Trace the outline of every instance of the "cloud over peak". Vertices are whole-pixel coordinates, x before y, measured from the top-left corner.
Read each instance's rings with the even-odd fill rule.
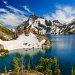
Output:
[[[55,13],[54,11],[52,14],[48,14],[44,15],[44,18],[51,20],[58,20],[63,23],[66,22],[68,22],[75,18],[75,8],[74,8],[70,6],[59,6],[61,5],[57,6],[56,7]]]

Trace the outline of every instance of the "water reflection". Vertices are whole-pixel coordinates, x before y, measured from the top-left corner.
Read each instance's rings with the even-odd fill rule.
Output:
[[[23,55],[27,55],[27,54],[31,56],[32,56],[38,53],[38,52],[45,53],[45,50],[39,49],[30,49],[26,48],[28,49],[21,49],[10,51],[11,55],[13,53],[19,53]]]

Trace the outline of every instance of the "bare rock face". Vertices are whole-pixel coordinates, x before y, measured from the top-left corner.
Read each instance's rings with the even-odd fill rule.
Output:
[[[4,47],[4,46],[0,44],[0,50],[5,48]]]

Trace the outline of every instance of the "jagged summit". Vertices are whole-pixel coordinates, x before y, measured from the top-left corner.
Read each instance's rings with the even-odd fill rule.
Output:
[[[75,19],[72,20],[66,23],[63,23],[63,24],[57,20],[54,20],[52,23],[51,29],[50,32],[52,34],[75,34]]]
[[[39,28],[41,33],[42,30],[43,34],[47,34],[45,33],[49,32],[51,23],[51,21],[49,21],[43,18],[37,16],[33,14],[34,15],[30,15],[27,21],[25,21],[19,25],[18,26],[16,29],[17,30],[24,30],[26,28],[30,27],[32,29],[33,27],[34,31],[36,28],[37,32]]]
[[[30,15],[28,19],[20,24],[21,25],[18,25],[16,29],[27,27],[29,25],[29,21],[34,21],[39,17],[37,16],[33,14],[34,15]]]
[[[35,20],[39,17],[37,16],[33,14],[34,15],[30,15],[29,18],[33,18],[31,19]]]
[[[59,20],[55,20],[52,22],[56,23],[60,23]]]

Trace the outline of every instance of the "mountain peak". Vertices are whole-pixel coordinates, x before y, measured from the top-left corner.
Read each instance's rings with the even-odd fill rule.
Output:
[[[29,18],[33,18],[31,19],[35,20],[39,17],[34,14],[32,14],[32,16],[31,14]]]
[[[55,20],[52,22],[59,23],[60,23],[59,20]]]

